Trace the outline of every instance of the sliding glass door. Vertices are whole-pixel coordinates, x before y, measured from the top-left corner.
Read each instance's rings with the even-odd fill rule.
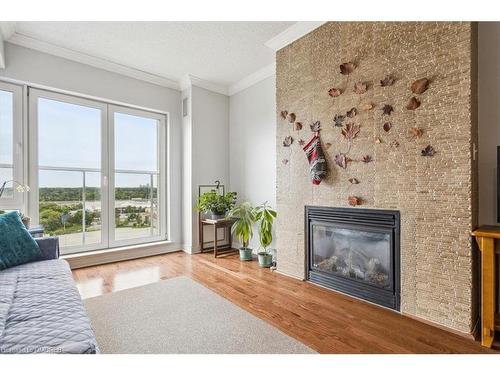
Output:
[[[65,254],[154,241],[165,239],[165,210],[161,208],[164,198],[164,164],[162,160],[164,153],[164,131],[165,123],[163,115],[114,106],[108,104],[40,90],[30,90],[30,117],[31,169],[30,184],[35,188],[30,203],[30,209],[35,221],[43,225],[47,234],[59,236],[62,249]]]
[[[107,141],[106,123],[107,119],[107,106],[101,103],[38,90],[30,90],[30,125],[37,125],[30,127],[32,157],[30,182],[36,189],[32,193],[34,199],[30,207],[35,220],[44,227],[46,234],[58,236],[65,253],[103,248],[107,245],[107,211],[102,209],[106,198],[106,192],[102,189],[107,171],[106,145]]]

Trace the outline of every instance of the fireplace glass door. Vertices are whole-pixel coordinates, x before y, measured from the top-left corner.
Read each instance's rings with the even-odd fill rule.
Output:
[[[318,271],[369,284],[381,288],[392,289],[391,263],[391,234],[386,231],[344,227],[329,223],[312,223],[312,268]]]

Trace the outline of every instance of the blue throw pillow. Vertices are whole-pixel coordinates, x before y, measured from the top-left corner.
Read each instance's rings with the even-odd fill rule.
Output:
[[[29,262],[40,260],[42,256],[41,250],[36,242],[26,229],[19,215],[15,210],[6,214],[0,215],[0,270],[12,267]]]

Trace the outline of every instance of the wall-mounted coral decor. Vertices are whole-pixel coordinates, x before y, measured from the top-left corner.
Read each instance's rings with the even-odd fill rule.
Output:
[[[430,83],[429,79],[425,78],[423,78],[413,82],[411,85],[411,91],[416,94],[421,94],[425,92],[428,88],[429,83]]]
[[[361,204],[361,199],[359,197],[352,195],[348,197],[348,204],[351,206],[357,206]]]
[[[430,157],[435,155],[435,151],[434,148],[430,145],[429,144],[426,148],[421,151],[421,155],[424,156]]]
[[[354,107],[352,108],[346,113],[347,117],[351,118],[355,117],[358,113],[357,109]]]
[[[346,155],[344,153],[340,153],[336,155],[334,159],[336,164],[340,167],[344,169],[348,168],[347,167],[347,163],[348,159]]]
[[[348,62],[346,63],[342,63],[340,66],[340,73],[344,75],[348,75],[352,73],[356,68],[356,65],[352,62]]]
[[[288,113],[288,111],[284,110],[280,112],[280,117],[284,120],[286,120]]]
[[[387,76],[382,80],[380,82],[380,86],[383,87],[392,86],[394,84],[395,80],[392,76]]]
[[[409,131],[411,136],[413,139],[417,139],[423,136],[423,131],[419,128],[415,127],[411,127]]]
[[[391,114],[394,110],[393,106],[388,104],[386,104],[382,107],[382,111],[384,115],[391,115]]]
[[[421,103],[416,97],[412,97],[406,107],[406,109],[410,110],[414,110],[418,108],[419,107]]]
[[[341,132],[344,137],[348,142],[350,147],[350,145],[353,139],[355,139],[358,134],[360,130],[360,126],[353,123],[347,123]]]
[[[369,163],[373,161],[372,156],[368,155],[364,155],[362,158],[362,162],[367,163]]]
[[[286,136],[283,141],[283,146],[286,147],[290,147],[293,142],[293,138],[290,136]]]
[[[368,89],[368,85],[366,83],[362,82],[359,82],[355,83],[353,91],[357,94],[362,94],[366,93]]]
[[[394,141],[391,141],[389,145],[394,149],[397,149],[400,145],[400,143],[396,140],[392,140]]]
[[[365,111],[369,111],[371,110],[376,106],[372,103],[367,103],[362,105],[362,109]]]
[[[330,88],[328,92],[329,96],[333,97],[337,97],[341,95],[342,94],[342,90],[337,88]]]
[[[344,119],[345,121],[345,116],[343,115],[335,115],[334,120],[334,126],[338,127],[342,127],[343,125]]]
[[[311,131],[317,133],[315,132],[319,132],[321,129],[321,125],[320,121],[315,121],[317,122],[313,122],[310,126]]]

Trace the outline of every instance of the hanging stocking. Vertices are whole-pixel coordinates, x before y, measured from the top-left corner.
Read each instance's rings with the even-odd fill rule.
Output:
[[[310,174],[312,181],[313,185],[319,185],[324,177],[326,176],[327,171],[327,167],[325,158],[320,141],[319,134],[315,133],[314,137],[302,148],[306,153],[309,162],[310,168]]]

